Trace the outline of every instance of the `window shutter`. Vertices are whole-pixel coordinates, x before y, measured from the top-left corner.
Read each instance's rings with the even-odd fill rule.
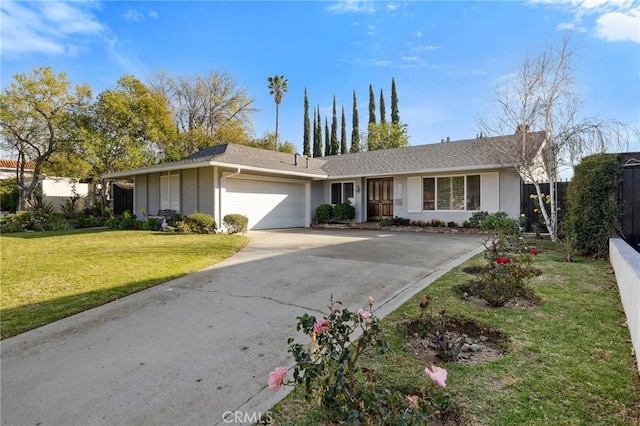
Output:
[[[407,213],[422,213],[422,177],[407,177]]]

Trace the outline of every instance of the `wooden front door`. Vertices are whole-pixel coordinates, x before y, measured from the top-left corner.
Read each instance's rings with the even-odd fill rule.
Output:
[[[382,178],[380,179],[371,179],[367,180],[367,197],[368,201],[367,206],[367,221],[378,221],[382,219],[393,218],[393,178]]]

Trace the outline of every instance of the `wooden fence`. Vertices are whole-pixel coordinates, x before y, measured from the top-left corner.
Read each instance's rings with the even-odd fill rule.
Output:
[[[622,235],[625,241],[640,253],[640,153],[629,153],[627,154],[622,154],[623,165],[622,167],[618,198],[620,203],[620,208],[622,212]]]
[[[526,232],[532,232],[537,225],[542,232],[547,232],[540,213],[534,211],[538,207],[537,200],[531,198],[531,195],[537,195],[534,184],[524,184],[523,182],[521,192],[521,213],[526,215]],[[569,182],[556,182],[556,196],[558,209],[558,223],[561,223],[566,207],[566,193]],[[540,184],[541,193],[548,195],[550,186],[547,182],[546,184]],[[546,212],[549,212],[548,207]]]

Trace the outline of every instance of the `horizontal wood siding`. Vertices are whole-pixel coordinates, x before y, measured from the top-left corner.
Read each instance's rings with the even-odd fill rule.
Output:
[[[197,211],[214,216],[214,167],[197,168],[198,176]]]
[[[186,169],[182,171],[181,194],[181,199],[182,205],[181,212],[183,215],[187,215],[197,211],[198,202],[197,201],[198,188],[197,169]]]
[[[135,214],[140,217],[142,217],[142,209],[148,212],[148,207],[147,203],[148,183],[147,175],[136,175],[134,185],[134,191],[135,197],[134,202]]]
[[[160,173],[153,173],[148,175],[148,197],[147,195],[148,202],[147,215],[156,215],[160,209]]]

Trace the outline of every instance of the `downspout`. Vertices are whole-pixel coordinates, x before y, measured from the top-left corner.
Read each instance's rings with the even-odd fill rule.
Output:
[[[221,190],[220,197],[222,198],[220,199],[219,204],[220,208],[218,209],[219,213],[219,216],[217,221],[218,229],[220,232],[221,228],[223,216],[222,209],[222,199],[223,195]],[[236,172],[226,176],[222,176],[221,180],[223,181],[227,179],[227,178],[234,177],[240,174],[242,170],[239,166]],[[225,188],[225,194],[226,192],[226,186]]]

